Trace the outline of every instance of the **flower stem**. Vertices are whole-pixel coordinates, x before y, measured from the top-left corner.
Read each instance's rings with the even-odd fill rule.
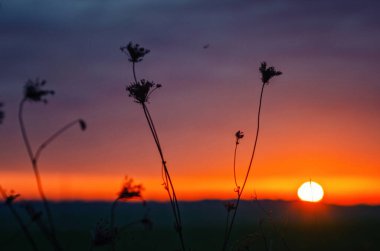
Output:
[[[21,228],[25,235],[31,246],[34,251],[38,251],[37,245],[36,244],[26,225],[24,223],[21,217],[13,206],[12,202],[8,203],[6,203],[13,215],[16,219]],[[1,186],[0,187],[0,191],[5,201],[7,198],[7,196],[5,192]]]
[[[51,143],[66,131],[72,127],[76,124],[80,123],[81,119],[77,119],[68,123],[54,133],[39,146],[34,156],[37,162],[42,151]]]
[[[167,190],[175,220],[175,229],[178,234],[180,240],[182,251],[185,251],[185,247],[183,235],[182,230],[182,221],[180,211],[176,194],[172,180],[167,167],[163,152],[154,123],[147,106],[145,102],[141,102],[144,114],[148,124],[160,156],[162,164],[163,172],[163,176],[165,188]],[[133,60],[132,65],[132,69],[135,83],[139,82],[137,80],[135,65],[135,62]]]
[[[236,169],[236,160],[237,152],[238,144],[240,143],[236,142],[234,152],[233,166],[234,176],[235,185],[238,193],[240,189],[240,188],[237,182]]]
[[[28,155],[31,162],[35,177],[37,185],[38,190],[43,203],[44,208],[47,216],[50,230],[50,236],[47,236],[52,242],[56,250],[62,250],[60,245],[56,236],[56,232],[51,210],[49,205],[48,200],[43,189],[42,182],[40,174],[38,167],[38,160],[42,152],[45,148],[62,134],[70,128],[81,121],[80,119],[75,120],[65,125],[54,133],[38,147],[34,154],[28,137],[28,136],[23,118],[23,111],[26,98],[24,98],[20,103],[18,116],[22,137],[27,150]]]
[[[164,178],[165,187],[168,192],[169,197],[176,224],[176,230],[178,234],[181,244],[182,250],[185,251],[185,247],[183,235],[182,230],[182,221],[178,202],[176,194],[173,183],[166,164],[161,145],[159,141],[158,135],[154,125],[154,123],[149,112],[148,108],[145,103],[142,103],[142,107],[149,126],[151,132],[157,147],[161,160],[164,172]]]
[[[51,233],[52,236],[55,236],[55,228],[53,222],[52,216],[48,201],[46,197],[44,192],[40,175],[38,168],[37,159],[33,153],[27,133],[23,119],[23,109],[26,99],[24,98],[21,102],[19,108],[19,121],[23,139],[30,159],[35,176],[36,181],[38,190],[41,198],[43,202],[43,205],[47,215]],[[37,152],[40,153],[41,150]]]
[[[257,126],[255,139],[251,156],[250,160],[245,177],[244,181],[241,188],[238,192],[235,209],[232,216],[228,229],[226,237],[225,237],[222,249],[224,251],[228,248],[227,247],[231,234],[236,215],[241,198],[251,170],[252,165],[256,150],[258,139],[260,128],[260,119],[262,104],[263,95],[265,84],[266,83],[263,83],[261,89],[257,119]]]
[[[137,80],[135,68],[135,62],[132,62],[133,74],[135,82],[135,83],[139,82]]]

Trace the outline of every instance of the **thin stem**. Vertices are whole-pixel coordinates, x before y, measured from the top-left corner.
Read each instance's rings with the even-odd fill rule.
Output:
[[[233,166],[234,176],[235,185],[238,193],[240,189],[240,188],[237,182],[236,169],[236,160],[237,152],[238,144],[240,143],[236,142],[234,152]]]
[[[54,133],[46,140],[39,146],[35,154],[35,159],[37,162],[39,158],[41,154],[41,153],[45,148],[62,134],[66,131],[71,127],[78,123],[80,123],[81,119],[77,119],[68,123],[60,129],[58,130]]]
[[[133,74],[135,82],[135,83],[139,82],[137,80],[135,68],[135,62],[132,62]]]
[[[37,245],[36,244],[26,225],[24,223],[21,217],[15,209],[12,204],[12,202],[8,203],[4,203],[8,206],[13,215],[16,219],[26,237],[32,247],[32,248],[34,251],[38,251]],[[5,201],[7,198],[7,196],[5,192],[2,188],[0,185],[0,191]]]
[[[50,229],[50,234],[47,232],[50,236],[47,236],[52,242],[56,250],[62,250],[58,241],[56,237],[56,233],[53,221],[52,215],[48,201],[43,189],[41,178],[38,167],[38,158],[44,148],[63,132],[67,129],[67,128],[60,132],[60,130],[42,144],[41,145],[36,152],[36,154],[33,153],[29,139],[26,130],[25,124],[23,118],[23,110],[26,99],[25,97],[20,103],[18,117],[21,131],[23,140],[27,150],[32,166],[35,176],[38,190],[43,203],[44,208],[47,215],[49,225]]]
[[[184,242],[182,231],[182,223],[180,211],[177,198],[175,191],[174,186],[172,182],[171,177],[168,170],[161,146],[159,140],[157,132],[155,128],[154,123],[152,119],[148,109],[145,103],[142,103],[142,107],[149,126],[151,132],[156,144],[161,160],[162,163],[165,176],[165,182],[166,188],[168,192],[174,216],[176,223],[176,230],[179,236],[181,244],[182,250],[185,251],[185,247]]]
[[[181,220],[180,211],[178,205],[177,198],[171,178],[168,170],[166,165],[166,161],[164,159],[163,153],[158,137],[153,121],[151,117],[148,109],[146,105],[144,103],[144,109],[146,112],[146,113],[147,118],[150,122],[151,127],[150,127],[152,131],[155,136],[156,142],[160,155],[163,165],[165,173],[166,179],[169,183],[170,187],[172,191],[173,197],[175,204],[176,210],[178,217],[178,222],[180,227],[182,225]]]
[[[238,193],[238,197],[237,197],[235,209],[229,226],[228,231],[227,237],[225,238],[222,250],[225,251],[227,247],[232,230],[236,215],[237,210],[240,202],[243,191],[247,182],[252,165],[256,150],[258,139],[260,127],[260,119],[262,103],[264,87],[265,87],[265,83],[263,83],[262,86],[260,96],[258,112],[257,119],[257,127],[255,139],[253,148],[250,160],[244,181],[241,188]]]
[[[55,249],[55,250],[60,251],[62,250],[57,238],[53,219],[52,214],[48,200],[44,192],[40,175],[37,163],[38,162],[34,160],[32,164],[33,164],[33,170],[35,174],[36,181],[39,193],[42,200],[45,211],[47,215],[49,225],[50,229],[50,233],[49,231],[45,226],[40,223],[39,226],[42,231],[46,236],[52,243]]]
[[[21,102],[20,101],[19,108],[18,117],[21,131],[23,140],[27,150],[27,152],[31,162],[33,162],[34,157],[33,156],[33,152],[28,138],[25,126],[23,119],[23,110],[26,99],[25,97]]]

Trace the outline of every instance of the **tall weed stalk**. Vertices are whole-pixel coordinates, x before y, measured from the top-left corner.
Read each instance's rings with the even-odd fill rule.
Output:
[[[130,97],[134,98],[135,102],[141,105],[142,109],[155,143],[161,159],[162,169],[163,183],[169,197],[172,210],[175,221],[175,231],[177,232],[180,242],[182,251],[185,251],[185,247],[182,229],[182,220],[177,197],[170,173],[167,164],[155,125],[147,105],[150,95],[156,90],[161,87],[161,85],[144,79],[138,80],[136,73],[136,64],[142,61],[143,57],[151,51],[131,42],[130,42],[125,46],[120,48],[122,52],[123,52],[129,56],[129,60],[132,64],[132,71],[134,80],[126,89]]]
[[[278,71],[273,67],[267,67],[267,62],[262,62],[260,66],[259,70],[261,74],[261,88],[259,101],[259,105],[257,115],[257,125],[255,138],[251,155],[250,159],[245,176],[243,182],[241,186],[238,185],[236,174],[236,160],[237,148],[239,141],[244,135],[239,131],[235,134],[236,138],[235,148],[234,153],[234,162],[233,166],[234,172],[234,179],[236,187],[235,192],[237,193],[237,197],[235,203],[227,207],[227,221],[224,240],[222,248],[223,251],[227,249],[233,227],[235,220],[240,201],[250,173],[252,167],[258,141],[260,129],[260,122],[262,106],[263,96],[265,86],[269,85],[269,80],[274,77],[282,74],[282,72]],[[232,212],[232,217],[230,217],[230,212]]]
[[[47,216],[48,223],[49,227],[49,233],[48,239],[51,240],[55,250],[60,251],[62,250],[61,246],[57,238],[51,210],[46,196],[43,188],[38,162],[43,150],[66,131],[78,123],[82,131],[86,129],[86,123],[81,119],[77,119],[68,123],[54,133],[44,141],[38,146],[36,151],[33,151],[28,135],[25,124],[23,114],[24,110],[24,106],[27,101],[36,103],[37,102],[47,103],[46,97],[50,95],[54,95],[56,93],[51,90],[47,90],[43,89],[44,85],[47,84],[45,80],[36,79],[35,81],[31,80],[27,81],[24,87],[24,95],[19,105],[18,117],[23,141],[25,145],[34,173],[36,181],[39,194],[42,200],[44,209]]]

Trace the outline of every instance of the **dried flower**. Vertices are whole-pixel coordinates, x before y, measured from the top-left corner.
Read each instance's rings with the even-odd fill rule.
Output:
[[[228,213],[236,209],[236,207],[235,203],[231,202],[226,202],[224,205],[224,206]]]
[[[142,61],[143,57],[151,51],[142,47],[141,48],[139,44],[134,44],[133,42],[129,42],[128,45],[120,47],[120,49],[121,51],[129,56],[129,61],[132,62],[136,63]]]
[[[0,124],[1,124],[4,118],[4,116],[5,116],[3,111],[1,109],[0,111]],[[3,106],[3,103],[0,102],[0,108],[4,107]]]
[[[103,220],[99,220],[101,221],[98,221],[95,227],[96,228],[92,230],[91,235],[92,242],[94,246],[102,246],[110,244],[116,239],[117,233],[117,228],[115,228],[111,229],[110,225],[105,221]]]
[[[268,68],[267,69],[267,64],[266,62],[262,62],[260,67],[259,69],[261,73],[262,77],[261,79],[263,84],[268,84],[270,79],[274,77],[274,76],[278,76],[282,74],[282,72],[280,71],[276,71],[276,69],[272,66]]]
[[[8,196],[6,192],[1,186],[0,188],[0,192],[2,195],[5,201],[5,203],[9,205],[10,204],[20,196],[20,194],[16,194],[13,190],[11,190],[9,195]]]
[[[85,121],[81,119],[79,119],[79,124],[82,131],[85,131],[87,127],[87,125]]]
[[[238,130],[235,134],[236,140],[236,144],[239,144],[239,140],[243,138],[244,137],[244,133],[243,132],[239,130],[239,132]]]
[[[129,96],[134,98],[137,103],[143,104],[147,102],[151,93],[162,86],[161,84],[156,84],[152,81],[148,81],[144,79],[140,81],[131,83],[126,89],[129,93]]]
[[[53,95],[56,93],[52,90],[43,90],[42,87],[46,84],[46,80],[39,80],[38,78],[34,81],[30,79],[28,80],[27,81],[24,87],[24,98],[29,101],[38,102],[43,101],[41,102],[47,103],[47,99],[44,97],[48,95]]]
[[[134,181],[126,176],[124,182],[120,191],[118,195],[118,200],[126,200],[136,198],[142,198],[141,192],[144,190],[143,186],[140,184],[137,185],[133,184]]]

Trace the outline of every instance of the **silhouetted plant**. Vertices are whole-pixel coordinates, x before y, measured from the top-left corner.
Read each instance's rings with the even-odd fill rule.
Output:
[[[65,125],[54,133],[44,141],[38,146],[36,151],[33,151],[26,129],[23,117],[23,111],[25,103],[28,101],[32,103],[36,103],[41,102],[47,104],[47,97],[55,94],[54,90],[49,90],[43,89],[46,84],[46,80],[41,80],[37,78],[36,80],[27,80],[27,81],[24,87],[24,95],[19,105],[19,109],[18,116],[22,137],[34,172],[39,193],[43,203],[44,208],[47,216],[49,226],[49,230],[43,232],[49,233],[48,239],[51,240],[56,250],[62,250],[62,249],[56,237],[56,233],[51,212],[48,201],[43,189],[41,178],[38,166],[38,161],[41,154],[44,149],[62,134],[74,125],[79,124],[81,130],[86,130],[86,123],[81,119],[77,119]]]
[[[20,226],[24,234],[31,246],[31,247],[34,251],[38,251],[37,245],[35,241],[29,231],[26,225],[22,219],[22,218],[14,207],[13,204],[16,199],[21,195],[17,194],[12,191],[8,195],[5,190],[0,186],[0,192],[3,198],[5,203],[15,218],[17,222]]]
[[[0,102],[0,123],[1,125],[5,116],[5,114],[3,110],[1,110],[3,106],[3,103]]]
[[[106,221],[102,219],[96,223],[95,228],[91,232],[91,236],[90,251],[95,247],[99,247],[109,245],[111,246],[112,250],[116,250],[116,241],[120,236],[123,231],[130,227],[134,225],[140,224],[146,227],[151,227],[152,223],[147,214],[146,213],[142,219],[132,221],[122,226],[115,227],[115,212],[116,206],[119,201],[125,202],[134,199],[138,199],[142,200],[144,208],[146,205],[146,203],[142,196],[142,192],[144,189],[142,184],[134,184],[133,179],[126,176],[117,197],[112,204],[110,218],[110,222]]]
[[[244,133],[240,130],[235,133],[236,142],[235,140],[235,148],[234,153],[233,166],[234,176],[235,188],[235,192],[238,193],[240,192],[240,187],[237,181],[236,168],[236,164],[237,150],[240,140],[244,137]]]
[[[148,81],[144,79],[138,80],[136,75],[135,64],[142,61],[145,55],[151,51],[140,46],[140,45],[130,42],[125,46],[120,48],[122,52],[123,52],[129,56],[129,61],[132,62],[132,68],[134,80],[126,89],[130,97],[134,98],[134,101],[142,106],[144,114],[148,124],[158,150],[161,159],[162,165],[163,180],[164,186],[168,194],[170,201],[173,213],[175,220],[175,229],[178,234],[180,241],[182,250],[184,251],[185,247],[183,235],[182,230],[182,221],[176,193],[174,187],[167,165],[159,139],[153,120],[148,109],[147,104],[152,93],[156,90],[162,86],[151,81]]]
[[[117,197],[112,204],[111,209],[111,216],[110,225],[111,229],[114,229],[116,233],[118,232],[116,227],[115,226],[115,212],[116,206],[119,201],[125,201],[133,199],[140,199],[143,201],[143,205],[145,205],[145,201],[143,200],[141,192],[145,188],[140,184],[137,185],[133,184],[133,179],[126,176],[123,183],[122,187]],[[114,247],[114,243],[112,243],[113,250],[115,249]]]
[[[239,131],[235,134],[236,138],[234,157],[234,176],[236,188],[235,189],[237,196],[234,210],[226,231],[223,245],[222,250],[225,251],[227,248],[232,230],[236,215],[243,192],[249,176],[256,150],[259,135],[260,125],[260,118],[261,112],[264,87],[269,84],[269,80],[276,76],[282,75],[282,71],[277,71],[273,66],[267,67],[267,62],[262,62],[259,68],[261,75],[261,80],[262,84],[261,89],[259,102],[259,106],[257,116],[257,125],[256,134],[252,151],[248,167],[241,187],[238,184],[236,180],[235,162],[236,158],[236,151],[239,141],[244,135]]]

